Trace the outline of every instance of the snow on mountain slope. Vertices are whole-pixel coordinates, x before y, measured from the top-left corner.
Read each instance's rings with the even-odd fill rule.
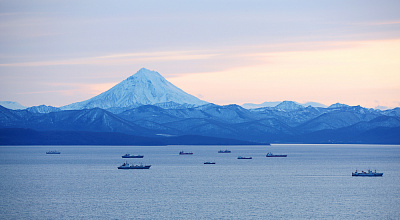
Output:
[[[282,110],[289,111],[297,110],[305,108],[305,107],[292,101],[283,101],[283,102],[276,106],[275,108],[278,109]]]
[[[88,100],[71,104],[60,108],[63,110],[80,109],[86,109],[98,107],[104,109],[119,107],[124,107],[146,105],[152,105],[160,103],[173,102],[180,104],[189,104],[197,106],[203,105],[208,103],[197,98],[183,91],[169,82],[157,72],[142,68],[135,74],[129,77],[109,90]]]
[[[28,111],[35,113],[45,113],[56,112],[61,111],[60,109],[55,107],[43,105],[39,105],[41,106],[35,106],[27,108],[25,109]]]
[[[23,106],[17,102],[9,101],[0,101],[0,105],[6,108],[14,110],[21,109],[25,109],[28,107]]]

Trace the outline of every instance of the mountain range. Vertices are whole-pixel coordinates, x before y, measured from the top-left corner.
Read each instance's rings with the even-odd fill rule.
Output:
[[[0,106],[0,144],[74,144],[145,145],[188,144],[255,144],[278,143],[365,143],[400,144],[400,108],[386,110],[370,109],[359,106],[350,106],[338,103],[328,107],[320,106],[316,103],[304,105],[291,101],[285,101],[269,107],[247,108],[237,105],[229,105],[221,106],[206,102],[186,93],[169,82],[158,73],[143,68],[133,75],[107,91],[86,101],[75,103],[58,108],[49,106],[37,106],[19,110],[14,110]]]

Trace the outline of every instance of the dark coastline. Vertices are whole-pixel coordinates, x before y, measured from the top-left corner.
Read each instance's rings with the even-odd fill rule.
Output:
[[[0,145],[102,145],[153,146],[178,145],[269,145],[269,143],[233,139],[196,135],[164,136],[138,136],[115,132],[101,132],[79,131],[37,131],[32,129],[18,128],[4,128],[0,130]],[[277,136],[275,140],[269,142],[274,144],[393,144],[395,145],[400,144],[399,138],[400,128],[381,128],[363,133],[359,133],[350,131],[345,132],[336,130],[330,130],[320,131],[309,134],[293,136]]]
[[[223,138],[212,137],[192,135],[175,136],[167,137],[160,136],[154,137],[150,137],[130,135],[116,132],[99,132],[77,131],[38,131],[30,129],[16,128],[9,128],[5,129],[0,129],[0,145],[111,145],[153,146],[174,145],[269,145],[266,143],[261,143]]]

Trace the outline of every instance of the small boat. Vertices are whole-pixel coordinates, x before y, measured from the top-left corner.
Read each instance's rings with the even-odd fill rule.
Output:
[[[181,151],[180,150],[179,155],[191,155],[194,153],[190,152],[187,152]]]
[[[141,155],[134,155],[126,154],[121,157],[123,158],[142,158],[145,156]]]
[[[215,162],[204,162],[204,164],[215,164]]]
[[[238,156],[237,160],[238,159],[252,159],[252,157],[246,157]]]
[[[58,151],[47,151],[46,154],[60,154],[60,152]]]
[[[120,166],[119,165],[118,169],[148,169],[152,166],[150,165],[145,165],[141,164],[137,165],[130,165],[130,164],[126,162],[124,163]]]
[[[368,170],[368,172],[363,171],[359,172],[356,170],[353,174],[352,172],[352,176],[381,176],[384,174],[382,173],[378,173],[377,174],[376,169],[373,173],[372,170]]]
[[[219,150],[218,153],[231,153],[231,151],[226,149],[227,150]]]
[[[287,155],[275,155],[270,152],[268,153],[267,153],[266,157],[287,157]]]

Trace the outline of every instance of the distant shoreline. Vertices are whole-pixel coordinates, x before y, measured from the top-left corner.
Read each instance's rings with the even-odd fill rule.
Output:
[[[144,146],[157,146],[180,145],[265,145],[269,146],[271,144],[275,145],[288,144],[325,144],[329,145],[338,144],[360,144],[383,145],[399,145],[400,143],[366,142],[345,142],[341,141],[333,142],[286,142],[276,142],[266,143],[254,142],[232,139],[194,135],[172,136],[168,137],[162,136],[152,137],[131,135],[115,132],[100,132],[78,131],[37,131],[32,129],[16,128],[4,128],[0,130],[0,146],[35,146],[42,145],[65,146],[69,145],[74,146],[84,145],[89,146]]]
[[[157,137],[136,136],[115,132],[100,132],[78,131],[37,131],[32,129],[16,128],[8,128],[4,129],[0,129],[0,145],[79,145],[94,145],[115,146],[119,145],[146,146],[156,146],[179,145],[269,145],[269,143],[264,143],[245,141],[232,139],[212,137],[193,135],[189,135],[166,137],[161,136]]]

